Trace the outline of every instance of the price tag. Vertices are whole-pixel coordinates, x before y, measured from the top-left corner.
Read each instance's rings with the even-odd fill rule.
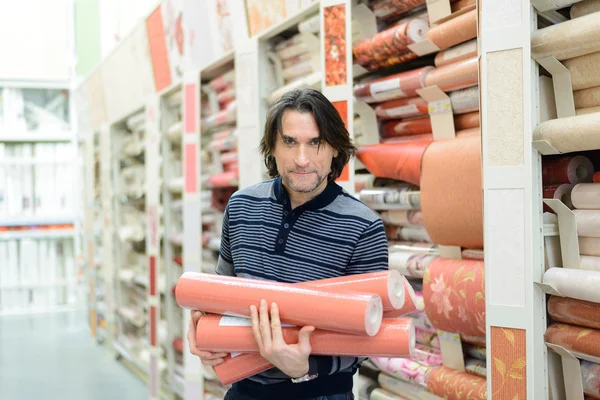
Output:
[[[438,114],[448,112],[452,112],[452,107],[451,103],[449,99],[445,99],[445,100],[436,101],[428,103],[428,111],[430,115],[434,114]]]
[[[464,372],[465,371],[464,358],[461,339],[459,334],[446,332],[444,331],[438,330],[438,338],[440,343],[440,347],[443,359],[443,365],[449,368]]]

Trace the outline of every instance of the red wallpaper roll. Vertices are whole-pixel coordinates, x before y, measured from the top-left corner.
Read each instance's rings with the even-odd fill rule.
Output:
[[[484,266],[483,262],[474,260],[459,260],[440,258],[436,258],[431,263],[425,273],[423,280],[423,295],[426,305],[425,310],[430,321],[436,328],[449,332],[475,336],[485,336],[485,295]]]
[[[596,329],[600,329],[600,304],[581,300],[556,296],[551,296],[548,302],[548,311],[554,320],[568,324],[576,325]]]
[[[436,69],[428,73],[425,78],[425,84],[427,87],[436,85],[442,90],[446,92],[465,88],[477,85],[479,75],[478,60],[477,56],[473,58],[453,63]]]
[[[383,138],[390,138],[394,137],[424,134],[428,134],[432,132],[430,116],[414,118],[411,119],[397,120],[386,121],[382,124],[380,130],[380,136]]]
[[[592,162],[585,156],[569,155],[550,158],[544,158],[542,162],[542,181],[544,185],[550,185],[568,183],[574,184],[581,183],[588,183],[592,181],[594,172],[594,167]]]
[[[439,48],[443,50],[472,39],[476,38],[477,34],[477,10],[473,10],[449,20],[430,29],[426,34],[426,38],[430,40]]]
[[[596,172],[595,172],[593,176],[593,183],[600,183],[600,171]]]
[[[428,103],[420,97],[412,97],[414,98],[389,100],[375,106],[374,110],[378,118],[383,119],[388,119],[407,118],[427,114],[428,112]]]
[[[335,291],[275,282],[200,273],[185,272],[177,281],[176,301],[183,308],[196,309],[218,314],[230,313],[243,316],[250,316],[250,305],[258,306],[260,300],[265,299],[269,305],[274,302],[279,306],[281,322],[301,326],[310,325],[316,328],[355,334],[372,336],[376,334],[380,326],[383,310],[380,296],[360,293]]]
[[[421,161],[425,152],[431,141],[419,141],[419,142],[392,144],[381,144],[368,146],[364,146],[358,149],[357,156],[370,172],[377,177],[395,179],[418,185],[420,184],[421,170]]]
[[[600,357],[600,330],[592,329],[571,325],[557,323],[551,325],[547,330],[545,334],[545,341],[554,344],[561,346],[574,353],[578,353],[585,356]],[[577,354],[574,354],[577,358],[583,358]]]
[[[178,352],[181,353],[183,353],[183,341],[181,337],[178,337],[174,339],[172,344],[174,349]]]
[[[399,98],[412,97],[417,96],[416,90],[425,87],[426,78],[431,71],[435,71],[433,67],[430,66],[399,73],[369,81],[360,83],[354,85],[354,93],[358,100],[364,101],[369,103],[389,100]]]
[[[369,71],[375,71],[380,69],[402,64],[415,59],[419,57],[416,54],[410,51],[406,51],[406,52],[398,54],[382,60],[371,62],[363,66]]]
[[[427,382],[427,387],[428,391],[442,398],[450,400],[487,400],[487,382],[485,378],[473,375],[465,372],[461,372],[442,366],[432,369]]]
[[[317,329],[310,335],[311,355],[360,356],[411,357],[415,348],[415,332],[414,323],[411,318],[395,318],[383,320],[379,332],[374,337],[365,337]],[[204,315],[198,322],[196,333],[196,337],[198,348],[211,351],[232,353],[239,352],[259,352],[258,346],[254,338],[250,320],[241,318],[213,315]],[[299,327],[282,327],[284,341],[290,345],[298,342]]]

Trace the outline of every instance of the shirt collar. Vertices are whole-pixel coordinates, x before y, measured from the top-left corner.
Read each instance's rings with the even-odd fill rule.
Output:
[[[333,202],[342,191],[342,188],[334,182],[330,182],[322,192],[314,198],[297,208],[299,210],[314,210],[326,207]],[[277,202],[285,206],[290,207],[291,203],[287,192],[282,182],[281,176],[274,179],[274,192]]]

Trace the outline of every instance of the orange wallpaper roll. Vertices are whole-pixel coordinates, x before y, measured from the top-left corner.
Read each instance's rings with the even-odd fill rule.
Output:
[[[471,58],[477,56],[477,41],[478,40],[474,39],[469,41],[439,52],[435,58],[435,66],[439,68],[440,67],[453,63]]]
[[[420,97],[414,97],[414,98],[390,100],[377,105],[374,109],[378,118],[383,119],[407,118],[427,114],[428,112],[428,103]]]
[[[382,138],[388,138],[400,136],[405,136],[423,134],[427,134],[432,132],[430,116],[422,117],[410,119],[388,121],[382,124],[380,130],[380,134]]]
[[[311,325],[317,328],[356,334],[374,336],[377,332],[381,323],[382,305],[380,296],[360,293],[335,291],[282,283],[200,273],[185,272],[177,281],[176,300],[181,307],[202,310],[207,312],[220,314],[229,313],[245,316],[250,316],[249,308],[253,303],[256,307],[261,299],[265,299],[269,305],[274,302],[279,306],[281,322],[302,326]]]
[[[173,340],[172,345],[173,347],[177,352],[182,353],[183,353],[183,341],[181,337],[177,337]]]
[[[600,171],[596,172],[595,172],[593,176],[593,183],[600,183]]]
[[[430,141],[421,141],[417,142],[413,142],[393,144],[381,144],[368,146],[364,146],[358,149],[357,156],[370,172],[377,177],[395,179],[418,185],[420,184],[421,172],[421,161]]]
[[[600,330],[591,329],[567,324],[556,323],[551,325],[547,330],[545,334],[545,341],[554,344],[561,346],[570,351],[578,358],[586,358],[579,355],[587,356],[600,357]]]
[[[471,129],[480,127],[480,116],[478,111],[468,113],[464,114],[456,115],[454,117],[455,128],[457,131]]]
[[[423,295],[425,302],[425,310],[429,319],[435,328],[450,332],[475,336],[485,336],[486,329],[485,324],[485,302],[484,263],[476,260],[460,260],[441,258],[436,258],[430,264],[423,278]]]
[[[215,366],[214,370],[220,382],[224,385],[229,385],[233,383],[252,376],[265,371],[273,367],[273,365],[259,354],[257,353],[245,353],[243,354],[239,354],[234,357],[226,356],[221,364]]]
[[[577,325],[596,329],[600,329],[600,304],[586,301],[556,296],[551,296],[548,302],[548,311],[554,320],[568,324]]]
[[[405,136],[401,136],[383,139],[380,140],[380,143],[385,144],[404,143],[408,142],[427,141],[433,141],[433,134],[421,134],[419,135]]]
[[[411,318],[396,318],[383,320],[379,332],[373,337],[366,337],[317,329],[310,335],[311,354],[316,355],[401,357],[411,357],[415,348],[415,332],[414,323]],[[213,315],[204,315],[198,322],[196,333],[197,344],[199,349],[220,352],[255,352],[260,352],[253,335],[250,319]],[[300,327],[282,327],[284,341],[289,344],[297,343]]]
[[[425,78],[425,84],[427,87],[437,85],[442,91],[450,91],[457,90],[477,85],[479,75],[478,60],[477,56],[469,59],[453,63],[436,69],[428,73]]]
[[[481,140],[479,136],[469,136],[448,140],[434,141],[427,149],[423,157],[421,181],[421,202],[424,224],[433,242],[443,245],[452,245],[471,248],[483,248],[483,240],[482,180],[481,175]]]
[[[354,85],[354,95],[360,100],[369,103],[384,101],[399,98],[418,96],[416,90],[425,87],[426,78],[431,71],[434,71],[434,67],[429,66],[399,73]]]
[[[414,290],[408,281],[405,278],[405,301],[402,307],[398,309],[384,312],[384,318],[395,318],[404,316],[418,310],[416,296]]]
[[[465,372],[461,372],[442,366],[432,370],[427,381],[427,388],[429,392],[448,400],[487,400],[487,382],[485,378],[479,377]]]
[[[472,39],[476,38],[477,34],[477,24],[476,20],[477,12],[475,9],[464,14],[460,15],[430,29],[426,34],[426,38],[430,40],[439,48],[443,50]]]

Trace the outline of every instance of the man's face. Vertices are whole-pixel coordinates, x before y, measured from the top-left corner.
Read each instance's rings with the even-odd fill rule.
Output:
[[[318,192],[327,185],[327,178],[330,172],[333,158],[337,156],[338,152],[325,142],[320,143],[318,126],[311,112],[302,113],[295,110],[285,110],[282,119],[282,131],[276,140],[274,155],[279,173],[282,177],[283,182],[288,190],[301,193]]]

